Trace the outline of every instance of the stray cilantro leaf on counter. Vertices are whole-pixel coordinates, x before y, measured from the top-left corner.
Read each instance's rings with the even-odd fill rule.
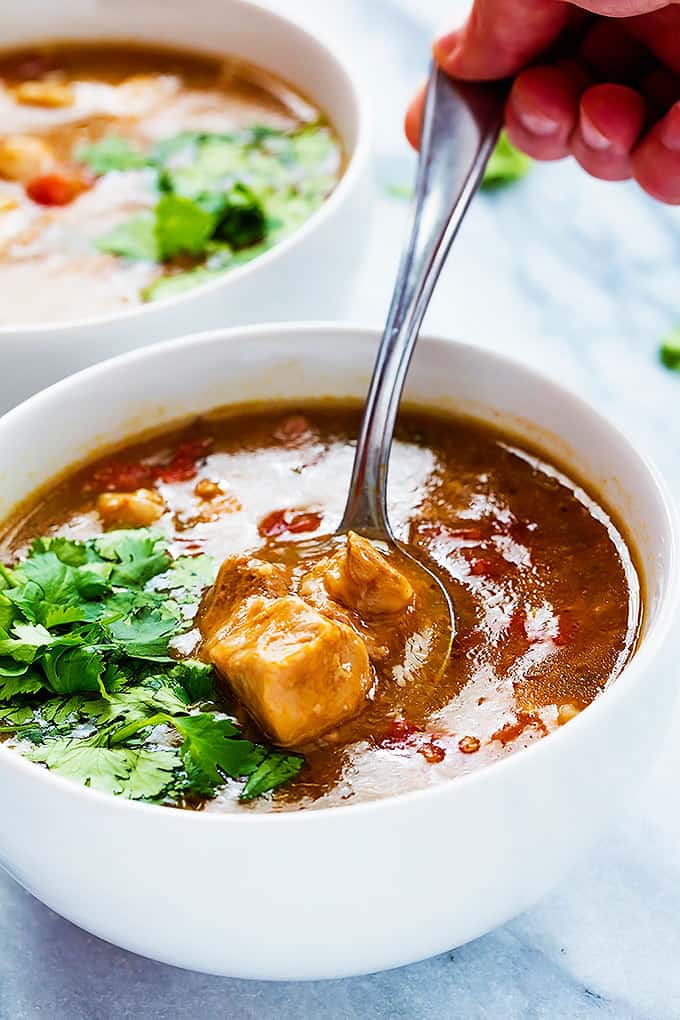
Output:
[[[524,177],[530,168],[532,160],[513,146],[503,131],[486,167],[481,187],[488,192],[510,184]],[[413,185],[397,182],[393,182],[386,185],[385,190],[388,196],[407,201],[412,199],[414,192]]]
[[[194,659],[178,660],[172,657],[172,640],[188,630],[205,587],[214,580],[217,564],[209,556],[170,558],[165,539],[149,529],[114,530],[84,542],[57,537],[34,540],[25,558],[12,568],[0,566],[0,732],[10,738],[19,752],[63,776],[93,788],[124,797],[171,804],[211,797],[227,779],[245,782],[240,797],[245,801],[268,792],[290,780],[303,765],[303,758],[247,740],[236,723],[218,711],[213,666]]]
[[[680,327],[677,327],[665,338],[660,347],[659,352],[659,358],[661,362],[667,369],[680,372]]]
[[[524,177],[531,167],[531,159],[512,145],[503,130],[487,165],[481,187],[486,190],[494,190],[510,184]]]

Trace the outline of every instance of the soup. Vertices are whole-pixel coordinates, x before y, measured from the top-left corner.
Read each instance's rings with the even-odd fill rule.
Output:
[[[333,532],[342,514],[360,416],[357,406],[328,403],[299,408],[248,407],[131,444],[55,482],[5,526],[0,549],[4,563],[0,594],[0,717],[5,740],[28,758],[82,783],[135,799],[213,811],[278,811],[361,802],[451,780],[526,747],[575,717],[612,682],[634,650],[640,622],[639,584],[627,545],[604,509],[577,484],[509,437],[472,422],[411,410],[401,413],[391,462],[389,508],[397,536],[417,546],[442,577],[455,606],[457,631],[446,663],[428,654],[435,612],[430,594],[386,551],[355,535],[325,545],[309,539]]]
[[[289,86],[263,71],[226,59],[124,45],[86,43],[10,52],[0,55],[0,281],[3,294],[0,325],[60,321],[113,314],[142,303],[168,298],[211,280],[261,254],[292,233],[318,209],[335,187],[343,166],[339,140],[321,112]]]

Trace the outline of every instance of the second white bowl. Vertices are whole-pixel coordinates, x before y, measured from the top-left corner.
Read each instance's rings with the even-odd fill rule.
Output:
[[[32,6],[13,0],[3,7],[2,47],[6,48],[59,40],[134,40],[136,44],[167,45],[209,54],[234,56],[271,71],[301,91],[323,110],[337,129],[346,152],[347,166],[338,186],[319,211],[288,238],[252,262],[224,274],[215,281],[166,301],[138,306],[118,314],[83,320],[75,306],[68,323],[0,327],[0,413],[59,378],[117,353],[196,330],[262,321],[341,316],[358,266],[370,217],[371,192],[369,126],[365,98],[345,66],[323,43],[292,22],[248,0],[192,0],[189,15],[186,0],[90,0],[62,0],[54,6],[41,4],[38,19]],[[35,301],[40,299],[39,282],[36,278]]]

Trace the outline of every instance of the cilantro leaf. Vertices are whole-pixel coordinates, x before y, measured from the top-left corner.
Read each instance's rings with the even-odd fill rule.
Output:
[[[111,583],[123,587],[142,586],[154,576],[167,570],[171,562],[163,537],[146,529],[128,529],[108,532],[95,540],[94,547],[99,556],[114,563],[111,574]]]
[[[506,186],[524,177],[531,167],[531,159],[512,145],[506,134],[502,132],[487,165],[482,182],[482,189],[491,190]]]
[[[198,255],[202,254],[215,228],[215,217],[190,198],[171,194],[162,196],[156,207],[154,231],[160,260],[164,261],[183,253]]]
[[[237,779],[254,772],[266,753],[265,749],[241,737],[238,729],[229,719],[218,719],[210,713],[201,713],[196,715],[174,718],[170,721],[184,739],[180,752],[183,758],[189,758],[192,764],[202,772],[211,783],[218,785],[223,782],[223,774]]]
[[[24,673],[13,676],[5,674],[0,676],[0,699],[3,701],[10,701],[18,695],[22,695],[33,694],[46,688],[45,679],[36,671],[27,669]],[[0,708],[0,714],[5,718],[4,712]]]
[[[22,583],[16,587],[5,591],[5,595],[24,615],[31,623],[40,624],[48,628],[62,624],[84,621],[92,618],[87,603],[91,593],[92,576],[87,567],[75,568],[62,561],[55,552],[49,551],[28,557],[15,572]]]
[[[668,369],[674,371],[680,371],[680,327],[677,327],[665,338],[659,350],[659,358],[662,364]]]
[[[42,658],[42,663],[49,685],[55,693],[70,694],[87,691],[101,691],[103,686],[102,678],[105,668],[103,656],[97,649],[86,645],[77,645],[47,649]]]
[[[178,753],[171,749],[153,749],[106,748],[97,743],[95,738],[77,738],[54,738],[28,752],[27,756],[30,760],[46,765],[49,770],[94,789],[135,799],[156,799],[173,781],[175,771],[180,763]]]
[[[109,723],[120,720],[127,724],[149,718],[161,711],[171,714],[187,711],[187,702],[180,697],[176,691],[166,685],[156,689],[140,686],[110,694],[106,699],[90,700],[82,705],[81,714],[87,718],[96,719],[99,724]]]
[[[49,769],[63,776],[95,789],[114,794],[122,792],[124,782],[130,776],[129,752],[124,749],[111,749],[97,744],[93,738],[76,738],[64,737],[49,740],[25,755],[32,761],[44,764]]]
[[[169,299],[203,284],[211,281],[223,273],[224,268],[214,270],[202,267],[196,267],[194,269],[166,276],[161,276],[143,289],[141,293],[142,300],[146,302]]]
[[[213,584],[217,575],[218,564],[215,558],[204,554],[192,557],[186,556],[179,557],[173,561],[169,570],[153,578],[148,586],[150,591],[159,592],[170,592],[178,602],[197,601],[205,588]]]
[[[157,262],[161,258],[156,231],[156,220],[153,212],[144,211],[116,225],[106,234],[98,239],[96,243],[99,250],[103,252],[134,260]]]
[[[104,626],[111,639],[127,656],[160,662],[169,661],[168,652],[169,640],[177,629],[177,621],[175,617],[167,617],[161,610],[142,607],[123,619],[113,620]]]
[[[144,749],[127,751],[128,775],[122,785],[121,794],[130,799],[152,800],[157,798],[173,784],[176,771],[181,763],[177,750],[156,748],[152,750]]]
[[[276,751],[271,751],[249,777],[240,797],[242,801],[250,800],[287,782],[297,775],[304,763],[304,759],[299,755]]]
[[[190,702],[196,702],[205,700],[213,696],[215,692],[213,679],[214,671],[211,665],[197,660],[189,659],[178,662],[167,674],[186,692],[187,697]]]
[[[263,206],[251,188],[241,182],[237,182],[222,197],[214,237],[228,243],[235,251],[262,242],[266,233],[266,219]]]
[[[149,158],[133,147],[128,140],[120,136],[108,135],[96,142],[81,146],[76,152],[76,159],[87,166],[95,175],[101,175],[113,170],[123,171],[142,168],[150,164]]]

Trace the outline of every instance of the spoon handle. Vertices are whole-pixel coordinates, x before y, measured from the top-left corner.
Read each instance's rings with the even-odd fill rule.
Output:
[[[470,201],[478,187],[501,126],[507,87],[503,84],[471,84],[453,81],[437,68],[431,68],[423,118],[415,193],[410,212],[411,229],[409,241],[401,260],[393,296],[370,385],[356,451],[348,499],[339,532],[354,529],[370,536],[390,535],[386,505],[387,466],[401,394],[419,330],[437,280]]]

